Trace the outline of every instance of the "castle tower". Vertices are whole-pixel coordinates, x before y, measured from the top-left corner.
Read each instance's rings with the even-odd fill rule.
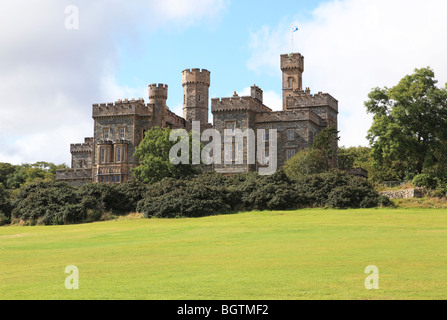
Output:
[[[286,101],[286,97],[292,94],[293,90],[302,90],[302,74],[304,71],[304,58],[301,54],[297,53],[292,53],[290,54],[282,54],[280,57],[281,68],[283,75],[282,79],[283,97],[283,110],[287,109]]]
[[[196,121],[200,121],[201,125],[208,125],[209,99],[210,71],[203,69],[187,69],[182,72],[182,82],[184,98],[183,101],[183,118],[189,122]]]
[[[149,94],[149,104],[154,104],[153,115],[153,126],[161,127],[161,128],[165,127],[166,114],[167,107],[166,103],[168,91],[168,85],[160,84],[152,84],[148,86]]]

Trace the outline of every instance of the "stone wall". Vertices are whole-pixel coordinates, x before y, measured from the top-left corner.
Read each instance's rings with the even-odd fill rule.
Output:
[[[420,198],[424,196],[426,192],[424,189],[420,188],[415,188],[411,189],[400,190],[390,191],[385,191],[380,193],[380,194],[392,199],[399,199],[416,198]]]
[[[90,168],[88,169],[71,169],[57,170],[56,173],[56,180],[67,183],[74,186],[80,186],[87,183],[91,183],[92,181],[92,169]]]

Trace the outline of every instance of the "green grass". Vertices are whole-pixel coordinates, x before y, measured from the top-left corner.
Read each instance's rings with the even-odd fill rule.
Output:
[[[189,219],[143,219],[121,220],[66,226],[0,227],[0,299],[284,299],[447,299],[447,209],[420,209],[302,210],[283,212],[254,212]],[[79,267],[79,290],[65,290],[65,268],[68,264]],[[364,284],[367,275],[363,271],[368,264],[379,267],[379,290],[366,290]]]

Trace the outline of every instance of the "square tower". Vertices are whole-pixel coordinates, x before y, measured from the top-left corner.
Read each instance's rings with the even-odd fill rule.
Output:
[[[293,53],[289,54],[282,54],[280,57],[280,64],[282,72],[282,79],[283,101],[283,110],[286,110],[286,101],[288,96],[292,95],[293,91],[302,89],[302,74],[304,71],[304,57],[299,53]]]

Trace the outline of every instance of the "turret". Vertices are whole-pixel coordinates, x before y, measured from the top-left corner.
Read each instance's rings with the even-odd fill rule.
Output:
[[[152,84],[148,86],[149,94],[149,104],[154,104],[153,111],[153,125],[161,128],[165,127],[166,111],[167,107],[166,102],[168,94],[168,85],[160,84]]]
[[[202,125],[206,125],[208,122],[209,102],[208,104],[209,97],[210,75],[210,71],[203,69],[187,69],[182,72],[182,82],[184,98],[183,99],[183,116],[188,122],[199,121]]]
[[[282,54],[280,57],[281,68],[283,75],[282,79],[283,95],[283,110],[286,110],[286,102],[287,96],[291,95],[294,90],[302,90],[302,74],[304,71],[304,57],[299,53],[292,53],[290,54]]]

